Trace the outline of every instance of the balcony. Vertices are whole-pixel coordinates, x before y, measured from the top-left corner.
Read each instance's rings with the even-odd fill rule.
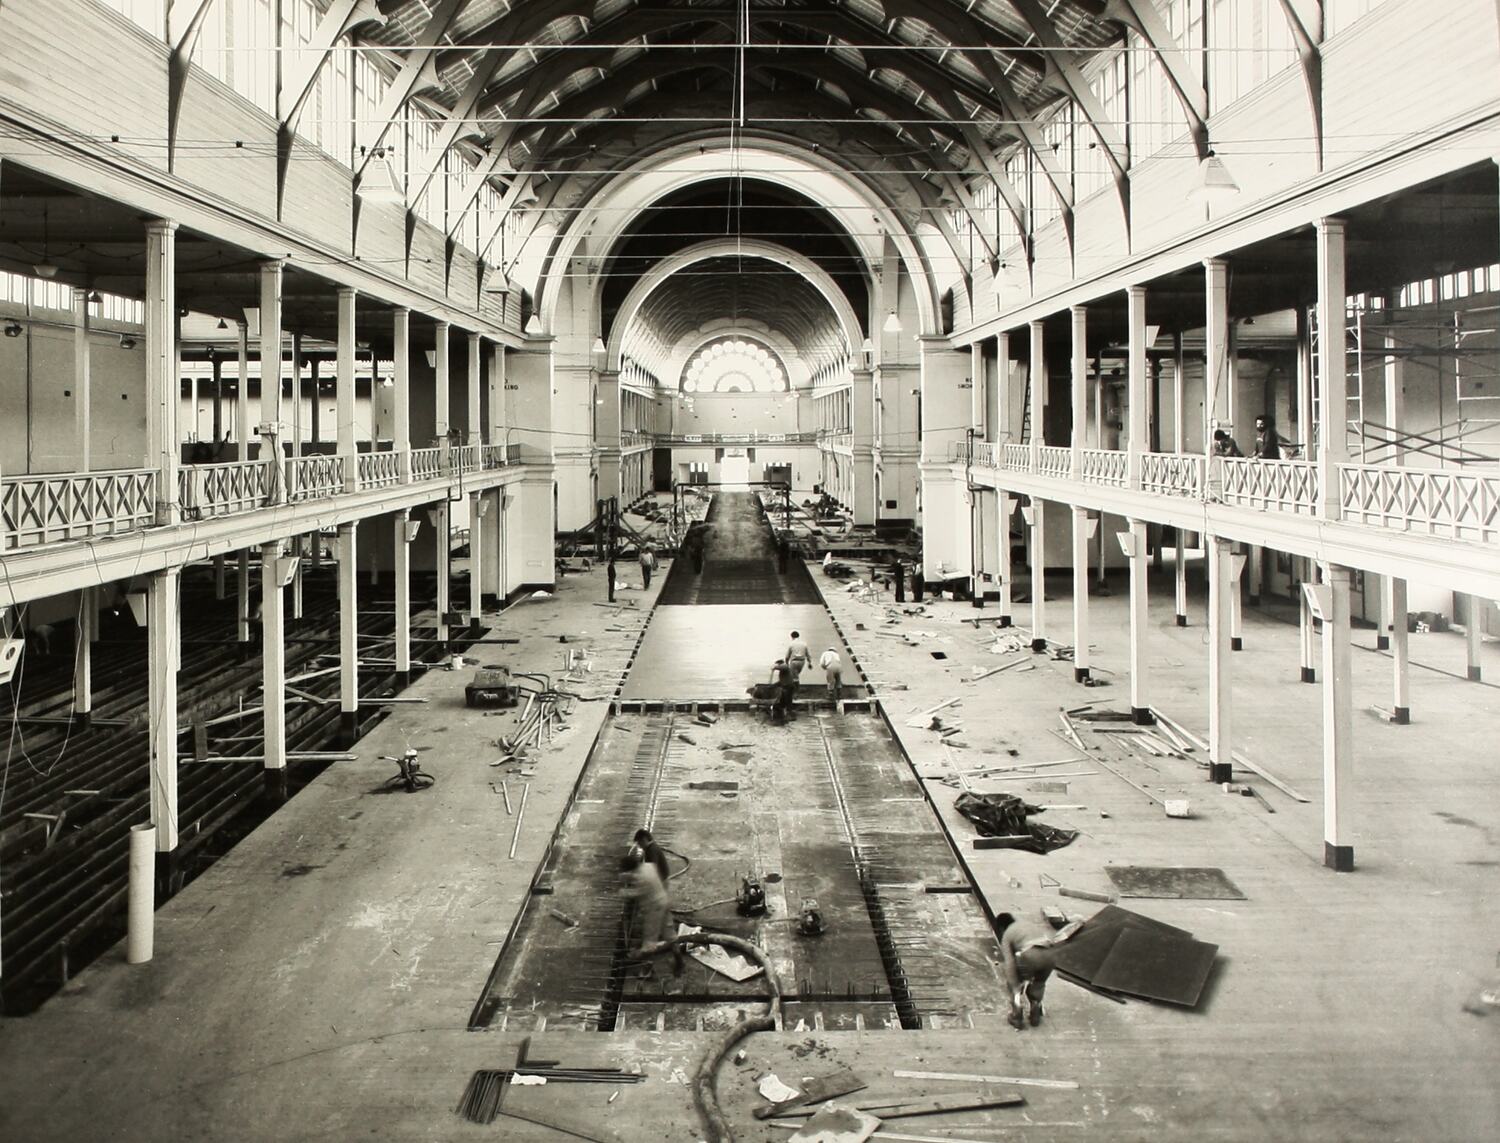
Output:
[[[9,550],[75,540],[91,539],[133,530],[154,523],[156,515],[156,472],[142,469],[100,472],[7,477],[0,484],[0,517],[3,521],[3,548]]]
[[[151,469],[13,476],[0,478],[0,542],[5,552],[116,535],[155,525],[157,518],[157,473]],[[279,466],[260,460],[182,466],[177,473],[177,497],[184,520],[199,521],[235,516],[280,503],[305,503],[347,495],[347,464],[354,463],[357,493],[403,486],[403,452],[362,452],[353,457],[320,454],[282,460]],[[448,480],[451,476],[497,470],[520,463],[520,445],[463,445],[451,449],[445,466],[440,448],[411,450],[411,484]]]
[[[1486,544],[1500,543],[1500,473],[1357,464],[1338,465],[1338,506],[1325,505],[1319,465],[1310,461],[1212,457],[1199,454],[1141,453],[1138,486],[1130,486],[1128,453],[1120,450],[1082,450],[1080,471],[1075,476],[1070,448],[1041,446],[1035,467],[1031,445],[953,442],[947,459],[971,465],[971,479],[983,479],[988,471],[997,485],[1020,493],[1193,527],[1212,523],[1249,542],[1286,545],[1287,550],[1309,551],[1324,524],[1381,530],[1358,539],[1347,532],[1341,544],[1368,563],[1374,551],[1395,561],[1394,537]],[[1454,551],[1448,557],[1454,567],[1474,565],[1473,555]],[[1500,561],[1490,561],[1488,568],[1471,566],[1476,575],[1496,579]],[[1415,549],[1401,548],[1400,559],[1416,559]]]

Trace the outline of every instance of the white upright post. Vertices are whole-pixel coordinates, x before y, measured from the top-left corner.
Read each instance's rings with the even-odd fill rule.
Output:
[[[1174,334],[1173,419],[1174,452],[1181,456],[1187,453],[1186,436],[1185,374],[1186,360],[1183,335],[1179,332]],[[1186,563],[1186,547],[1184,529],[1179,525],[1174,528],[1175,565],[1174,570],[1175,598],[1175,623],[1179,628],[1188,626],[1188,609]]]
[[[92,702],[92,647],[98,636],[98,590],[93,587],[83,587],[79,594],[78,630],[76,641],[77,649],[74,666],[72,711],[75,720],[84,726],[88,726],[91,720]]]
[[[91,360],[89,290],[80,287],[72,290],[74,317],[74,424],[76,472],[88,472],[91,468]]]
[[[411,613],[409,528],[411,517],[409,510],[402,509],[394,515],[394,550],[393,555],[395,586],[395,660],[398,677],[403,682],[409,678],[411,666]]]
[[[1228,263],[1222,259],[1204,260],[1206,308],[1205,319],[1205,353],[1204,452],[1212,457],[1213,429],[1223,427],[1232,432],[1231,377],[1228,318]]]
[[[358,491],[358,458],[356,434],[356,373],[357,291],[344,286],[338,290],[337,364],[336,369],[337,451],[344,461],[344,490],[351,493]],[[372,389],[371,404],[373,409],[378,393]]]
[[[181,448],[178,429],[180,390],[176,347],[175,242],[176,222],[155,219],[147,224],[147,269],[145,319],[148,465],[156,470],[156,522],[161,525],[176,524],[180,518],[178,486]]]
[[[1032,496],[1029,507],[1031,540],[1030,552],[1031,588],[1032,650],[1036,653],[1044,653],[1046,649],[1045,620],[1045,516],[1044,501]]]
[[[1331,563],[1325,567],[1326,591],[1321,595],[1328,609],[1323,618],[1323,768],[1324,788],[1325,866],[1340,872],[1352,871],[1354,867],[1353,845],[1348,822],[1347,802],[1353,777],[1350,618],[1351,570]]]
[[[1149,375],[1146,338],[1146,291],[1144,287],[1132,286],[1127,289],[1128,353],[1127,385],[1128,389],[1127,464],[1127,487],[1138,490],[1141,486],[1143,456],[1148,450]]]
[[[469,333],[468,340],[467,423],[466,444],[476,446],[476,452],[484,440],[481,408],[483,342],[480,333]]]
[[[337,533],[338,589],[340,628],[340,698],[341,732],[345,746],[352,744],[356,737],[359,701],[357,552],[356,547],[357,525],[353,521],[339,524]]]
[[[435,433],[440,451],[442,471],[446,474],[450,471],[450,392],[451,382],[449,349],[450,345],[450,323],[438,320],[435,324],[434,371],[434,415]]]
[[[1386,354],[1383,364],[1384,404],[1384,419],[1388,433],[1397,441],[1393,445],[1390,465],[1397,467],[1404,466],[1405,448],[1398,438],[1404,431],[1404,363],[1398,352],[1397,341],[1393,333],[1387,331],[1383,338]],[[1395,606],[1395,579],[1389,576],[1382,576],[1380,628],[1377,634],[1377,650],[1385,650],[1391,647],[1394,628],[1399,622],[1404,628],[1405,620],[1404,611],[1398,612]]]
[[[1071,328],[1071,359],[1070,382],[1071,417],[1070,454],[1070,471],[1073,482],[1081,482],[1083,478],[1083,456],[1088,428],[1088,383],[1089,377],[1087,347],[1087,311],[1085,306],[1074,306],[1070,308]],[[1087,569],[1087,554],[1085,550],[1083,564]]]
[[[1010,524],[1017,502],[1001,488],[997,496],[998,518],[997,522],[999,549],[999,627],[1012,627],[1012,588],[1013,566],[1010,536]]]
[[[1300,682],[1313,685],[1317,680],[1317,640],[1313,614],[1304,594],[1299,611]],[[1305,569],[1312,583],[1321,583],[1319,565],[1307,560]]]
[[[284,643],[285,631],[285,604],[279,542],[261,544],[262,622],[262,654],[263,660],[262,693],[263,707],[264,767],[272,786],[283,785],[286,762],[285,677]]]
[[[156,828],[156,844],[158,853],[169,853],[177,847],[179,834],[178,811],[178,717],[177,684],[180,660],[179,602],[180,571],[173,568],[150,574],[147,585],[149,771],[152,820]]]
[[[1205,536],[1205,547],[1209,571],[1209,664],[1210,716],[1209,739],[1210,755],[1209,780],[1216,783],[1232,782],[1232,681],[1230,641],[1230,600],[1233,584],[1231,542],[1217,536]]]
[[[1318,373],[1320,445],[1317,460],[1321,502],[1320,512],[1324,519],[1340,519],[1340,466],[1348,461],[1348,451],[1346,427],[1348,378],[1347,373],[1346,318],[1347,293],[1345,267],[1346,222],[1342,219],[1326,218],[1317,221],[1318,329]]]
[[[1089,631],[1089,543],[1090,521],[1086,508],[1072,506],[1071,511],[1074,632],[1074,682],[1082,683],[1090,677]]]
[[[1482,640],[1482,618],[1484,602],[1480,597],[1471,594],[1467,597],[1465,635],[1466,657],[1466,671],[1468,680],[1478,682],[1482,680],[1481,652]]]
[[[1029,453],[1030,471],[1034,473],[1040,470],[1041,449],[1044,437],[1043,424],[1047,379],[1045,357],[1045,324],[1039,320],[1030,322],[1029,369],[1028,375],[1030,428]]]
[[[1149,621],[1148,598],[1147,525],[1143,521],[1130,519],[1126,535],[1129,569],[1130,655],[1130,696],[1132,720],[1139,725],[1149,725],[1155,721],[1149,704],[1148,669],[1149,658],[1148,649]]]
[[[1404,726],[1410,722],[1409,659],[1409,635],[1407,625],[1408,602],[1407,581],[1402,578],[1390,577],[1388,581],[1392,606],[1393,623],[1390,634],[1390,647],[1393,664],[1393,722]]]
[[[447,616],[451,609],[451,572],[452,524],[449,503],[446,498],[433,506],[437,520],[434,530],[436,581],[437,637],[439,643],[445,646],[450,638],[450,632]]]
[[[271,429],[269,439],[262,437],[259,457],[268,464],[267,472],[272,504],[287,502],[286,473],[282,444],[283,418],[282,383],[282,301],[283,267],[279,261],[262,264],[260,280],[261,292],[259,343],[261,409],[260,420]]]
[[[410,310],[398,306],[393,313],[392,431],[393,449],[398,453],[400,478],[404,485],[412,482],[410,415]]]

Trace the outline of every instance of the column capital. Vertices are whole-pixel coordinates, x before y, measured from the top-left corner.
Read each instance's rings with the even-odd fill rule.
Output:
[[[1144,284],[1127,285],[1123,292],[1129,297],[1138,298],[1142,298],[1146,296],[1147,292],[1147,288]]]
[[[400,318],[409,319],[411,312],[410,307],[397,305],[390,308],[393,318]]]
[[[1069,307],[1069,313],[1075,317],[1086,316],[1088,311],[1088,306],[1085,304],[1074,304]]]
[[[146,221],[145,227],[148,234],[169,234],[175,232],[179,227],[179,223],[170,219],[158,218],[151,218]]]
[[[359,296],[359,290],[354,287],[346,285],[337,286],[337,296],[341,299]]]
[[[434,329],[444,334],[451,332],[451,323],[445,320],[439,319],[434,321]]]
[[[478,346],[483,340],[483,334],[478,331],[468,331],[467,336],[470,346]]]
[[[1335,216],[1330,216],[1317,219],[1314,224],[1318,232],[1326,234],[1337,233],[1343,234],[1347,229],[1347,219]]]
[[[1202,260],[1202,264],[1207,271],[1214,272],[1221,271],[1227,269],[1229,263],[1227,257],[1211,257]]]
[[[262,274],[281,274],[285,266],[285,259],[265,259],[259,263],[259,268]]]

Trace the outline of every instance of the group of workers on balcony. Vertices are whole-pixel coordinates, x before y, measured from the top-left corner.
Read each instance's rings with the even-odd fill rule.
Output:
[[[1257,415],[1255,422],[1256,436],[1251,456],[1257,459],[1278,460],[1282,458],[1281,442],[1272,420],[1268,415]],[[1214,429],[1213,438],[1213,455],[1227,457],[1241,457],[1245,456],[1227,429]]]

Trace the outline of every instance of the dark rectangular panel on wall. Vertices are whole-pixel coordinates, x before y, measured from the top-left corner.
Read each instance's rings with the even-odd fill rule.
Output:
[[[652,486],[655,491],[670,491],[672,486],[672,449],[657,447],[652,450]]]

